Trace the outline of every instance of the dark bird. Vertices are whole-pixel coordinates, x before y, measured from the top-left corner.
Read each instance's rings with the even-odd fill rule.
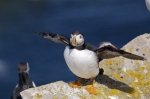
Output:
[[[11,99],[22,99],[22,98],[20,94],[20,92],[29,88],[31,88],[35,87],[35,84],[29,76],[29,66],[28,62],[20,62],[18,66],[18,69],[19,81],[15,88],[14,89],[12,94]]]
[[[82,79],[86,79],[91,80],[93,81],[98,74],[100,74],[99,66],[99,62],[104,59],[108,59],[120,56],[124,56],[123,57],[135,60],[144,60],[145,58],[141,56],[136,55],[125,51],[117,48],[115,46],[108,42],[102,43],[98,48],[94,48],[87,44],[85,41],[83,34],[76,32],[71,34],[70,38],[68,38],[64,36],[57,34],[45,32],[40,32],[42,33],[38,33],[44,38],[50,40],[54,42],[59,43],[66,45],[66,47],[64,51],[64,56],[66,63],[67,64],[69,68],[72,72],[74,74]]]

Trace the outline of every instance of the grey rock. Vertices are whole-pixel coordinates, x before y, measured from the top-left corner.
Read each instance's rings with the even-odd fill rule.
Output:
[[[96,94],[90,94],[87,90],[88,86],[84,86],[80,88],[73,88],[68,85],[68,83],[61,81],[56,82],[34,88],[28,89],[22,92],[21,93],[22,98],[25,99],[148,99],[150,96],[150,34],[146,33],[144,34],[139,36],[134,39],[127,44],[122,48],[126,51],[142,56],[143,56],[147,59],[145,61],[135,60],[130,60],[126,58],[122,57],[119,57],[111,59],[107,59],[100,62],[99,66],[104,69],[104,75],[102,75],[98,76],[96,80],[98,81],[93,84],[93,85],[96,89]]]

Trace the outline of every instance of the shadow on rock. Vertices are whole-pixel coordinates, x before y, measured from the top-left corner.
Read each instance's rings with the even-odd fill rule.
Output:
[[[108,88],[115,89],[128,93],[133,93],[134,92],[134,88],[133,88],[128,85],[124,83],[113,79],[106,75],[99,75],[96,79],[97,82],[104,85],[108,87]]]

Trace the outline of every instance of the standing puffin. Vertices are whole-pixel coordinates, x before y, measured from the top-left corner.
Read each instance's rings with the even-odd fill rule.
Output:
[[[144,60],[144,57],[133,54],[117,48],[115,46],[108,42],[102,43],[98,48],[94,48],[90,46],[86,43],[85,42],[84,35],[79,32],[75,32],[71,34],[70,38],[68,38],[64,36],[57,34],[45,32],[41,32],[39,33],[43,38],[48,39],[54,42],[64,44],[66,45],[66,47],[64,51],[64,56],[66,63],[71,71],[72,71],[72,73],[81,79],[92,81],[97,77],[97,75],[102,73],[101,69],[99,69],[99,62],[104,59],[114,58],[115,57],[122,56],[130,59],[139,60]],[[77,80],[80,81],[82,80]],[[83,83],[82,85],[84,85]]]
[[[12,94],[11,99],[22,99],[21,94],[20,96],[20,92],[29,88],[35,87],[35,85],[31,78],[29,76],[29,66],[28,62],[20,62],[18,66],[18,69],[19,81],[15,88],[14,89]]]

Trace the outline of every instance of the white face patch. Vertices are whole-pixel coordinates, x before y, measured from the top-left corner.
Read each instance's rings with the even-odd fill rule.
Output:
[[[84,43],[84,38],[82,34],[80,34],[76,36],[76,40],[77,46],[82,46]]]
[[[27,70],[24,72],[29,72],[30,69],[29,64],[28,62],[27,65]]]
[[[28,73],[30,69],[29,67],[29,63],[28,62],[25,64],[19,64],[18,71],[20,73],[24,73],[22,72]]]
[[[82,34],[78,34],[72,35],[71,33],[71,36],[70,41],[73,46],[82,46],[84,43],[84,38]]]

